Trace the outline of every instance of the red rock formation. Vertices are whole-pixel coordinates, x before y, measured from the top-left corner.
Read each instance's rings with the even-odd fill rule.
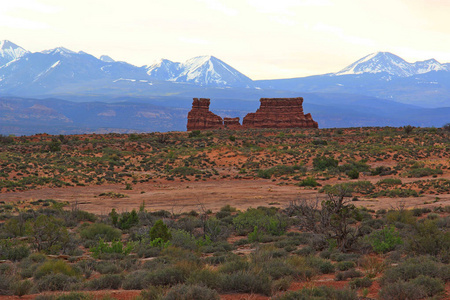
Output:
[[[199,99],[194,97],[191,111],[188,114],[187,131],[197,130],[214,129],[219,129],[223,128],[223,121],[221,117],[209,111],[210,99],[202,98]]]
[[[244,118],[241,126],[239,118],[222,118],[209,111],[210,99],[202,98],[194,98],[191,111],[188,114],[187,130],[223,129],[264,128],[318,128],[318,123],[313,120],[311,114],[304,114],[302,104],[304,99],[300,97],[296,98],[260,98],[261,106],[255,113],[249,113]]]
[[[241,129],[240,118],[238,117],[234,117],[236,118],[224,118],[224,128],[227,129]]]
[[[249,113],[244,117],[242,127],[247,128],[318,128],[318,123],[313,120],[310,114],[304,115],[302,106],[303,98],[299,97],[297,98],[261,98],[260,100],[261,104],[259,109],[254,113]]]

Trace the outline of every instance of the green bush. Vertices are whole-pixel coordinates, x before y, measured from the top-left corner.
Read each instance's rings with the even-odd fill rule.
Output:
[[[191,285],[181,284],[183,285],[178,285],[171,288],[167,293],[163,300],[219,300],[220,298],[219,294],[214,290],[204,286],[200,285]]]
[[[219,289],[222,278],[222,274],[216,271],[208,269],[201,269],[193,272],[190,275],[186,282],[189,284],[201,285],[214,289]]]
[[[422,177],[435,175],[439,175],[443,174],[443,171],[440,169],[422,168],[413,168],[415,169],[411,169],[406,175],[409,177],[413,177],[415,178]]]
[[[347,172],[347,176],[351,179],[358,179],[359,177],[359,171],[355,169],[353,169]]]
[[[103,254],[112,254],[127,255],[131,252],[134,247],[134,243],[133,242],[129,242],[125,247],[122,242],[118,240],[113,241],[109,244],[110,243],[106,243],[101,239],[100,239],[97,245],[93,247],[90,248],[90,250],[93,254],[93,257],[98,258]]]
[[[87,287],[92,290],[116,289],[120,289],[122,285],[123,278],[122,275],[116,274],[106,274],[104,275],[103,275],[98,278],[93,279],[87,282]]]
[[[169,241],[172,237],[172,236],[168,228],[163,222],[162,220],[159,220],[155,222],[154,226],[150,229],[149,234],[150,238],[152,241],[158,238],[165,242]]]
[[[82,228],[80,231],[80,236],[84,239],[93,240],[98,241],[96,240],[102,239],[109,242],[115,240],[120,239],[122,234],[122,232],[118,229],[102,223],[94,223]]]
[[[390,227],[386,227],[380,230],[375,231],[370,234],[367,239],[370,244],[375,252],[380,253],[384,253],[388,252],[392,250],[398,245],[402,244],[403,242],[398,232],[395,231],[395,227],[391,225]]]
[[[258,230],[264,231],[273,235],[282,235],[285,231],[288,225],[286,217],[282,215],[277,213],[275,209],[264,209],[260,208],[256,209],[250,207],[246,212],[240,213],[233,219],[233,223],[237,231],[240,235],[246,234],[254,230],[256,225]]]
[[[261,274],[257,274],[246,271],[239,271],[229,274],[224,274],[222,278],[221,285],[220,289],[224,292],[245,293],[257,293],[266,295],[270,295],[272,288],[271,289],[272,283],[268,276]]]
[[[298,186],[311,187],[316,187],[321,185],[316,181],[317,180],[313,177],[307,177],[307,178],[303,180],[297,184]]]
[[[367,288],[371,286],[372,286],[373,280],[367,277],[362,277],[364,278],[356,278],[350,281],[349,283],[349,287],[353,289]]]
[[[35,282],[36,289],[40,292],[45,291],[67,291],[71,290],[73,285],[79,282],[79,279],[73,276],[69,276],[61,273],[54,273],[44,276]]]
[[[321,171],[323,171],[327,169],[333,169],[338,167],[338,160],[335,159],[331,157],[327,157],[324,156],[320,157],[315,157],[313,160],[313,166],[314,170]]]
[[[298,291],[292,292],[288,292],[284,294],[271,298],[277,300],[327,300],[331,299],[336,300],[355,300],[359,299],[355,290],[348,289],[338,290],[331,287],[325,286],[319,286],[321,287],[304,288]]]
[[[147,279],[150,284],[158,286],[175,285],[177,284],[184,283],[186,279],[186,274],[180,269],[172,266],[168,266],[168,267],[152,272],[147,276]]]
[[[432,297],[440,294],[444,292],[444,283],[440,279],[422,275],[420,275],[414,279],[410,281],[398,281],[390,282],[382,287],[379,294],[381,299],[392,300],[397,300],[409,299],[407,300],[423,299],[427,297]]]
[[[355,262],[351,261],[342,261],[338,263],[337,262],[337,266],[338,270],[343,271],[345,271],[355,267],[356,266]]]
[[[263,170],[258,170],[257,176],[263,178],[269,179],[273,176],[277,177],[285,175],[293,174],[297,171],[304,171],[304,167],[303,166],[295,165],[291,166],[283,165],[279,165]]]
[[[11,287],[14,295],[21,297],[22,296],[30,293],[32,288],[33,288],[33,282],[29,280],[24,280],[20,281],[17,281],[13,283]]]
[[[34,276],[37,280],[47,275],[52,274],[63,274],[69,276],[74,276],[78,275],[78,272],[70,265],[66,262],[62,260],[50,260],[45,262],[40,266],[37,269]]]
[[[401,179],[395,178],[384,178],[386,179],[379,180],[376,184],[376,185],[381,186],[390,186],[401,185],[402,183]]]

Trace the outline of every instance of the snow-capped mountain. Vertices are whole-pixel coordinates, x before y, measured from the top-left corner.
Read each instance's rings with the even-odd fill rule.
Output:
[[[409,63],[403,59],[389,52],[377,52],[366,56],[355,62],[333,75],[351,75],[369,73],[380,73],[384,72],[389,74],[389,75],[401,77],[407,77],[419,74],[422,74],[433,71],[446,71],[450,70],[446,65],[440,63],[434,59]]]
[[[177,62],[173,62],[169,60],[165,59],[160,59],[160,60],[149,66],[144,67],[147,69],[147,74],[153,78],[160,80],[172,80],[174,79],[181,73],[182,69],[182,64]]]
[[[192,83],[204,86],[223,86],[246,87],[253,87],[253,81],[249,78],[216,57],[208,55],[209,56],[200,56],[190,59],[183,63],[173,62],[169,60],[163,59],[156,63],[147,67],[147,73],[154,78],[161,80]]]
[[[21,47],[7,40],[2,40],[4,41],[0,41],[0,67],[6,64],[19,58],[28,53],[28,51],[27,51]]]
[[[107,55],[101,55],[99,59],[104,62],[108,62],[109,63],[114,62],[116,61],[109,56]]]

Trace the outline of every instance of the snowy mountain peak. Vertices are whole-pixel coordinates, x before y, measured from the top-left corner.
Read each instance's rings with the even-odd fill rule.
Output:
[[[391,75],[403,77],[407,77],[415,74],[413,66],[401,58],[391,53],[387,52],[376,52],[378,53],[373,53],[366,56],[357,61],[338,72],[334,75],[362,74],[365,73],[376,73],[385,72]]]
[[[58,47],[56,48],[42,51],[42,53],[47,54],[53,54],[51,55],[59,54],[65,56],[69,56],[77,53],[73,51],[63,47]]]
[[[384,72],[392,76],[407,77],[419,74],[427,73],[433,71],[449,70],[447,66],[433,59],[411,63],[406,62],[406,61],[398,56],[388,52],[376,52],[368,55],[364,57],[336,73],[333,75],[351,75],[369,73],[379,73]]]
[[[29,52],[27,51],[21,47],[7,40],[4,40],[0,42],[0,66],[2,66],[23,56]]]
[[[109,63],[111,62],[115,62],[116,61],[109,56],[107,55],[102,55],[100,58],[101,61]]]

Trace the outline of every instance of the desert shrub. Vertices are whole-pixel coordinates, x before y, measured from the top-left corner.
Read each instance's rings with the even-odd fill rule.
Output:
[[[84,239],[93,240],[97,240],[102,239],[109,242],[113,240],[116,240],[121,238],[122,232],[118,229],[102,223],[94,223],[82,228],[80,231],[80,236]]]
[[[222,273],[226,273],[230,274],[239,271],[245,271],[249,270],[250,266],[249,262],[246,259],[242,258],[237,258],[226,262],[219,267],[219,271]]]
[[[408,135],[414,130],[414,127],[410,125],[407,125],[403,127],[404,132]]]
[[[358,172],[366,172],[370,170],[370,167],[367,163],[366,165],[366,160],[362,160],[360,161],[352,161],[346,164],[339,166],[339,170],[342,172],[345,172],[348,176],[348,172],[354,170]]]
[[[367,277],[362,277],[364,278],[356,278],[350,281],[349,283],[349,287],[353,289],[367,288],[371,286],[373,282],[372,279],[371,279]]]
[[[171,288],[167,293],[163,300],[219,300],[220,298],[219,294],[214,290],[204,286],[200,285],[191,285],[181,284],[183,285],[178,285]]]
[[[409,225],[415,224],[416,220],[416,219],[413,215],[412,211],[403,209],[398,209],[400,210],[391,210],[386,213],[386,219],[389,224],[401,223],[406,224],[411,224]]]
[[[324,156],[320,157],[315,157],[313,160],[313,166],[314,170],[321,171],[323,171],[327,169],[334,169],[338,167],[338,162],[339,161],[331,157],[327,157]]]
[[[201,269],[193,272],[190,275],[186,282],[189,284],[197,285],[201,285],[214,289],[218,289],[220,288],[220,284],[223,275],[219,272],[208,269]]]
[[[17,281],[12,284],[11,287],[12,290],[14,295],[21,297],[22,296],[30,293],[32,288],[33,288],[33,282],[29,280],[20,280],[22,281]]]
[[[198,249],[198,244],[196,238],[190,233],[183,230],[172,230],[171,233],[171,238],[170,240],[171,244],[177,247],[180,247],[185,249],[194,250]]]
[[[7,295],[11,293],[11,285],[13,282],[13,277],[12,277],[7,274],[0,273],[0,295]]]
[[[191,167],[184,166],[180,166],[182,167],[177,167],[170,171],[173,174],[185,176],[190,176],[203,173],[199,170]]]
[[[413,177],[415,178],[428,176],[437,175],[443,174],[443,171],[440,169],[422,168],[414,168],[405,174],[409,177]]]
[[[145,270],[137,270],[126,275],[122,283],[122,288],[126,290],[141,290],[147,288],[149,285],[148,280],[147,278],[150,273],[149,271]]]
[[[445,124],[442,128],[444,131],[449,132],[450,132],[450,123],[446,123],[448,124]]]
[[[37,219],[33,221],[31,220],[27,221],[29,230],[28,231],[33,241],[33,244],[37,251],[42,251],[46,253],[50,253],[54,254],[59,252],[65,249],[71,240],[71,239],[66,227],[64,226],[63,221],[52,216],[40,215]]]
[[[189,138],[197,137],[201,136],[201,131],[199,130],[194,130],[190,132],[188,136],[189,136]]]
[[[12,136],[8,136],[1,134],[0,135],[0,145],[5,145],[14,143],[14,138]]]
[[[119,267],[117,263],[115,263],[107,261],[100,261],[95,264],[95,270],[99,272],[101,274],[117,274],[122,272],[122,268]]]
[[[270,276],[273,279],[279,279],[283,277],[296,275],[296,271],[294,267],[283,260],[279,259],[274,259],[276,260],[270,260],[263,264],[262,267],[263,272]]]
[[[122,285],[123,278],[121,275],[117,274],[106,274],[99,277],[100,278],[91,279],[91,280],[87,282],[87,287],[92,290],[114,289],[119,289]]]
[[[268,276],[261,274],[257,274],[247,271],[239,271],[229,274],[224,274],[222,278],[220,290],[224,292],[247,293],[258,293],[266,295],[271,295],[271,281]]]
[[[258,170],[257,176],[263,178],[269,179],[273,176],[278,177],[280,176],[292,174],[298,171],[304,170],[303,166],[296,165],[292,166],[282,165],[279,165],[263,170]]]
[[[0,259],[5,259],[15,261],[19,261],[29,256],[30,254],[30,250],[28,246],[22,243],[8,239],[4,239],[0,240]]]
[[[412,252],[418,254],[427,254],[435,256],[444,256],[448,255],[448,249],[450,249],[450,232],[443,232],[438,228],[436,220],[425,220],[414,225],[415,233],[407,239],[407,248]]]
[[[350,269],[345,271],[336,273],[335,278],[336,281],[341,281],[349,279],[349,278],[362,277],[363,275],[361,272],[355,269]]]
[[[79,279],[73,276],[69,276],[61,273],[54,273],[44,276],[35,282],[36,289],[40,292],[45,291],[66,291],[71,290],[73,285],[79,282]]]
[[[450,268],[446,265],[440,264],[426,257],[418,257],[416,258],[411,258],[405,261],[394,267],[387,269],[379,281],[381,286],[384,286],[397,281],[409,281],[418,277],[421,275],[427,276],[433,278],[438,278],[444,281],[450,280]]]
[[[112,257],[121,257],[129,254],[132,250],[134,246],[134,243],[130,242],[125,247],[122,242],[123,241],[117,240],[110,242],[112,243],[107,243],[100,239],[97,245],[93,247],[89,248],[92,253],[93,257],[98,258],[101,256],[105,259],[108,255],[105,256],[104,254],[113,254]],[[116,254],[118,255],[113,255]]]
[[[418,277],[410,281],[397,281],[391,282],[382,287],[379,294],[381,299],[406,300],[406,299],[410,300],[421,299],[438,295],[444,291],[444,285],[442,280],[423,275],[419,275]]]
[[[162,220],[158,220],[158,222],[157,220],[151,229],[150,228],[149,234],[150,238],[152,241],[159,238],[160,239],[165,242],[169,241],[170,240],[172,236],[168,228],[164,223]]]
[[[246,212],[240,213],[233,219],[233,223],[238,233],[242,235],[254,230],[256,225],[258,230],[264,231],[273,235],[282,235],[285,231],[288,225],[286,217],[282,215],[277,213],[275,209],[249,208]]]
[[[125,230],[129,229],[134,226],[138,225],[139,221],[139,218],[137,213],[134,209],[130,212],[126,212],[122,213],[119,219],[118,218],[117,226],[121,229]]]
[[[358,179],[359,177],[359,171],[355,169],[353,169],[347,172],[347,176],[351,179]]]
[[[292,292],[288,292],[284,294],[273,297],[272,299],[277,300],[326,300],[330,299],[337,300],[357,300],[358,298],[356,291],[350,289],[346,289],[338,290],[331,287],[325,286],[320,287],[304,288],[298,291]]]
[[[317,180],[313,177],[307,177],[307,178],[303,180],[297,184],[298,186],[311,187],[316,187],[321,185],[316,181]]]
[[[52,274],[63,274],[69,276],[75,276],[77,275],[77,271],[70,265],[66,262],[62,260],[50,260],[45,262],[40,266],[37,269],[34,276],[37,280],[47,275]]]
[[[148,282],[153,285],[161,286],[170,285],[175,285],[180,283],[184,283],[186,279],[186,275],[180,268],[172,267],[174,266],[171,266],[164,268],[150,273],[147,277]]]
[[[380,253],[385,253],[390,251],[394,249],[398,245],[402,244],[403,242],[398,232],[396,232],[394,226],[391,225],[390,227],[386,227],[380,230],[375,231],[370,234],[367,239],[370,244],[375,252]]]
[[[401,185],[402,183],[401,179],[395,178],[384,178],[386,179],[379,180],[376,184],[376,185],[381,186],[390,186]]]
[[[340,271],[345,271],[355,267],[356,266],[355,262],[351,261],[342,261],[336,264],[337,268]]]

